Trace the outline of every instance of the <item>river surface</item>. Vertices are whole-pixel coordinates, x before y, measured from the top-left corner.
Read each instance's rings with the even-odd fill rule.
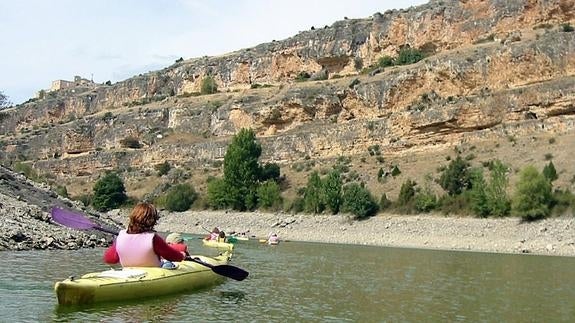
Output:
[[[69,276],[109,269],[101,260],[103,249],[90,249],[75,251],[46,251],[0,252],[2,263],[0,267],[0,322],[7,322],[300,322],[575,322],[575,258],[525,255],[494,254],[295,242],[283,242],[276,246],[268,246],[255,241],[241,241],[237,243],[232,264],[250,271],[250,276],[244,281],[227,280],[222,284],[198,291],[158,298],[119,303],[110,303],[86,307],[65,308],[58,306],[53,289],[54,283]],[[216,255],[217,250],[203,247],[196,236],[187,241],[193,254]]]

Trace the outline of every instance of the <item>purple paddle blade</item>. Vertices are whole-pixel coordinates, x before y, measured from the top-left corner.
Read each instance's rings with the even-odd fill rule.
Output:
[[[97,230],[113,234],[117,234],[117,232],[102,227],[92,221],[84,215],[80,213],[58,207],[54,207],[51,211],[52,218],[55,222],[67,227],[82,230]]]

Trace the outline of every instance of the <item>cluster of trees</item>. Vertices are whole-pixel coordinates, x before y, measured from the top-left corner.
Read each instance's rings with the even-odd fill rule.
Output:
[[[534,166],[528,166],[520,171],[519,178],[512,196],[507,195],[509,183],[508,175],[509,167],[497,159],[485,164],[490,173],[485,175],[482,168],[471,167],[469,163],[459,156],[442,171],[438,184],[445,190],[446,194],[439,198],[429,190],[419,190],[415,182],[408,180],[402,185],[398,200],[398,209],[406,213],[426,212],[437,209],[445,213],[472,213],[479,217],[500,217],[512,215],[521,217],[526,220],[534,220],[550,216],[553,212],[560,213],[566,209],[575,207],[575,197],[570,191],[554,190],[552,184],[558,177],[554,164],[550,161],[540,173]]]
[[[553,182],[559,177],[552,162],[547,163],[542,172],[530,165],[521,170],[513,195],[509,197],[509,167],[497,160],[482,164],[488,172],[482,167],[473,167],[459,155],[441,170],[441,174],[435,182],[446,192],[443,196],[436,195],[429,185],[420,186],[409,178],[402,184],[397,200],[391,201],[384,192],[378,202],[362,182],[353,181],[344,185],[341,168],[336,166],[322,177],[317,171],[312,172],[305,187],[299,188],[297,196],[286,208],[281,194],[283,179],[280,175],[280,167],[275,163],[259,164],[262,149],[252,129],[242,129],[232,140],[225,154],[222,177],[209,179],[205,201],[207,207],[218,209],[232,209],[240,211],[250,211],[258,208],[269,210],[288,209],[295,213],[300,212],[315,214],[327,212],[334,214],[342,212],[352,214],[357,220],[374,215],[380,210],[390,209],[402,213],[423,213],[436,210],[445,213],[472,213],[479,217],[500,217],[514,215],[530,220],[540,219],[575,206],[575,198],[570,191],[553,190]],[[101,212],[118,207],[128,201],[122,179],[116,173],[108,173],[95,184],[91,204]],[[199,197],[191,184],[183,183],[171,187],[154,201],[158,205],[172,211],[184,211],[189,209]],[[158,175],[165,175],[171,168],[168,162],[157,165]]]

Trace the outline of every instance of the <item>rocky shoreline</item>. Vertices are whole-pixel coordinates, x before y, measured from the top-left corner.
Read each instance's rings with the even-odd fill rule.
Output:
[[[253,238],[264,238],[271,232],[275,232],[284,240],[400,247],[520,254],[529,254],[563,256],[575,256],[575,217],[554,218],[533,222],[523,222],[518,218],[482,219],[470,217],[446,217],[439,215],[416,215],[410,216],[390,214],[383,214],[361,221],[355,221],[346,216],[336,215],[293,215],[281,213],[243,213],[227,211],[191,211],[179,213],[171,213],[163,211],[157,230],[165,232],[174,231],[195,234],[206,234],[206,228],[219,227],[228,232],[247,232]],[[116,221],[123,221],[121,214]]]

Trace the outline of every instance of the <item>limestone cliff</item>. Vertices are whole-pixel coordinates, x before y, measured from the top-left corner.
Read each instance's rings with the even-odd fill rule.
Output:
[[[331,25],[304,32],[285,40],[272,42],[220,56],[189,59],[158,71],[134,77],[110,86],[62,91],[2,113],[0,127],[3,161],[32,160],[36,168],[64,176],[95,174],[106,169],[124,168],[149,169],[155,164],[168,160],[179,165],[205,166],[223,157],[228,139],[242,127],[255,128],[264,147],[264,159],[281,163],[359,154],[376,144],[389,155],[428,150],[472,140],[546,132],[557,133],[572,132],[575,125],[575,34],[560,26],[574,21],[575,0],[470,0],[464,1],[444,0],[406,9],[376,13],[370,18],[338,21]],[[394,57],[403,46],[420,49],[427,57],[416,64],[375,69],[367,75],[360,72],[386,55]],[[205,75],[211,75],[217,83],[219,94],[195,96]],[[295,82],[299,73],[309,73],[312,81]]]

